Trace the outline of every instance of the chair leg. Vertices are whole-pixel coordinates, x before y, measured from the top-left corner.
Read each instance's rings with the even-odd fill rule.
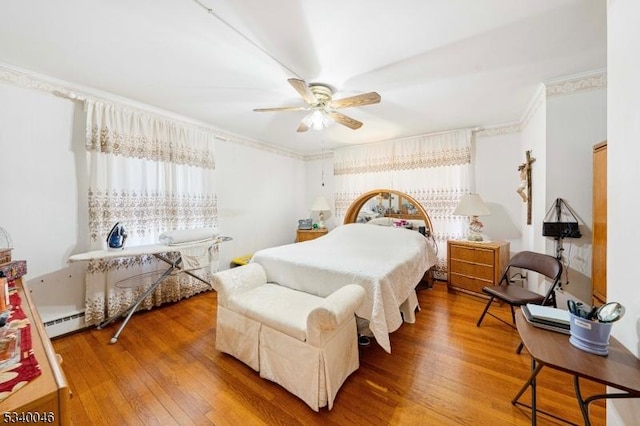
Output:
[[[512,305],[510,305],[511,314],[512,318],[512,322],[514,325],[516,321],[515,320],[515,315],[514,306]]]
[[[516,350],[516,353],[519,354],[520,354],[524,346],[524,343],[521,341]]]
[[[477,322],[477,327],[480,327],[481,324],[492,302],[494,298],[495,297],[491,296],[482,313],[478,321]]]

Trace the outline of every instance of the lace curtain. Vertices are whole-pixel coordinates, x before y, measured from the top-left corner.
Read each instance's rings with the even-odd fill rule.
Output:
[[[86,104],[86,150],[89,180],[88,201],[88,217],[91,250],[97,250],[106,248],[106,237],[116,221],[124,225],[128,235],[126,246],[132,246],[157,243],[160,233],[171,230],[217,226],[217,205],[214,174],[215,170],[214,135],[205,130],[121,106],[88,100]],[[86,294],[85,321],[89,324],[96,324],[125,310],[169,265],[150,255],[89,262],[86,277]],[[206,284],[186,274],[178,274],[169,278],[142,302],[141,310],[193,295],[209,288]],[[214,257],[216,264],[210,269],[217,270],[217,246]],[[201,271],[207,280],[209,271]]]
[[[387,188],[404,192],[416,199],[427,211],[432,221],[434,236],[438,249],[437,271],[441,274],[446,271],[446,240],[465,237],[468,224],[468,218],[451,215],[462,195],[470,191],[471,181],[471,133],[468,129],[434,135],[430,135],[347,148],[334,152],[334,162],[336,213],[338,223],[342,222],[349,206],[360,194],[379,188]]]

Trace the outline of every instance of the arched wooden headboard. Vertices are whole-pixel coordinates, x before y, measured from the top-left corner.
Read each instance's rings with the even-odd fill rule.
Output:
[[[362,195],[355,200],[353,202],[349,207],[344,218],[344,224],[356,223],[358,215],[361,209],[365,204],[368,201],[372,198],[384,193],[388,193],[397,195],[401,201],[401,199],[405,199],[415,207],[418,213],[417,215],[411,215],[411,219],[416,219],[423,220],[429,232],[429,235],[433,235],[432,223],[428,214],[417,200],[403,192],[387,189],[377,189],[368,192]],[[401,218],[402,214],[398,217]]]

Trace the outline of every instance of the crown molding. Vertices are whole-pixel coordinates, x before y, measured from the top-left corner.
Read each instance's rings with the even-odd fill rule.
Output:
[[[75,101],[84,101],[88,99],[99,100],[118,103],[141,110],[201,127],[215,134],[216,139],[229,142],[283,156],[305,161],[311,161],[332,158],[333,152],[318,154],[305,155],[268,144],[258,140],[249,139],[214,127],[209,124],[109,93],[90,88],[77,85],[50,77],[21,69],[0,62],[0,80],[25,88],[48,92],[56,96]],[[607,74],[605,69],[564,77],[560,79],[545,81],[539,85],[531,101],[523,114],[520,122],[493,126],[471,130],[476,137],[486,137],[517,133],[526,128],[529,122],[546,99],[552,97],[566,95],[589,90],[602,89],[607,87]],[[427,136],[431,136],[428,134],[409,137],[405,139]]]
[[[475,130],[474,133],[475,137],[490,137],[504,135],[509,134],[520,133],[522,129],[521,122],[515,122],[517,123],[512,123],[500,125],[492,126]]]
[[[602,89],[607,87],[607,76],[606,71],[598,71],[593,73],[565,77],[560,81],[549,81],[544,83],[546,87],[546,93],[547,97],[572,94],[578,92],[597,89]]]
[[[304,160],[304,155],[270,145],[259,141],[246,138],[214,127],[209,124],[141,103],[109,93],[59,80],[44,75],[21,69],[0,62],[0,81],[4,81],[23,88],[44,91],[61,98],[83,102],[87,100],[113,102],[148,113],[152,113],[170,119],[193,125],[214,133],[216,139],[233,143],[300,160]]]
[[[319,160],[332,159],[334,155],[333,151],[323,153],[306,155],[304,157],[304,161],[312,161]]]
[[[528,106],[523,114],[520,122],[520,126],[521,130],[525,129],[528,125],[530,121],[535,114],[542,105],[544,100],[546,100],[546,89],[544,84],[540,83],[537,89]]]

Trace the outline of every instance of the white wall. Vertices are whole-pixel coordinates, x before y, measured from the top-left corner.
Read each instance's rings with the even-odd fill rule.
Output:
[[[522,250],[522,229],[526,223],[521,216],[522,201],[516,190],[520,180],[517,168],[524,160],[524,154],[521,150],[520,144],[521,134],[516,129],[503,133],[492,131],[483,131],[478,133],[475,138],[474,158],[475,190],[483,199],[492,214],[481,218],[484,225],[484,232],[490,240],[505,240],[510,242],[510,250],[513,254]]]
[[[637,273],[638,251],[634,249],[636,241],[640,241],[640,229],[637,225],[640,199],[637,195],[637,187],[640,180],[640,168],[637,163],[640,156],[640,72],[640,27],[637,22],[640,15],[640,3],[636,0],[613,0],[608,3],[607,17],[608,39],[608,107],[607,116],[608,138],[608,231],[607,268],[607,300],[622,302],[626,308],[626,315],[613,326],[612,334],[636,356],[640,356],[640,290]],[[640,399],[608,401],[607,419],[608,425],[640,425]]]
[[[234,240],[220,245],[220,269],[227,269],[232,258],[252,253],[262,248],[295,242],[297,221],[306,215],[305,164],[302,160],[228,141],[216,141],[216,170],[219,225],[224,234],[231,236]]]
[[[86,265],[82,263],[67,265],[69,255],[87,250],[86,174],[84,145],[85,119],[82,103],[56,97],[49,92],[22,87],[9,82],[0,81],[0,151],[4,160],[0,169],[0,180],[3,184],[3,201],[0,210],[0,225],[10,233],[14,244],[13,259],[27,260],[28,272],[24,279],[33,291],[33,296],[44,323],[83,311],[85,295],[84,276]],[[253,252],[261,248],[293,242],[298,219],[307,215],[305,164],[301,157],[279,153],[255,143],[216,140],[216,173],[220,230],[234,240],[220,245],[220,268],[227,269],[232,258]]]
[[[330,152],[329,154],[314,156],[305,162],[305,172],[306,180],[305,184],[306,190],[306,196],[305,205],[307,209],[305,214],[299,218],[312,218],[315,224],[318,219],[318,214],[309,210],[317,196],[324,196],[327,200],[332,208],[331,215],[327,218],[325,215],[325,226],[330,230],[342,223],[336,221],[335,215],[334,192],[333,157]]]
[[[558,295],[558,304],[563,307],[568,297],[589,303],[591,290],[592,160],[592,146],[606,138],[606,119],[607,103],[606,88],[597,84],[585,89],[583,84],[572,84],[577,81],[594,83],[591,75],[585,75],[541,85],[523,119],[521,147],[523,152],[530,150],[535,161],[532,165],[532,224],[523,228],[522,248],[556,256],[555,239],[542,236],[542,226],[545,216],[557,198],[563,198],[576,213],[583,236],[578,239],[564,239],[562,247],[565,271],[563,282],[570,282],[564,288],[565,292]],[[537,282],[528,282],[532,289],[541,292],[546,290],[544,281],[539,276]],[[526,204],[523,203],[521,214],[526,224]],[[595,78],[596,83],[601,80]]]
[[[0,150],[3,160],[0,170],[0,180],[3,184],[3,201],[0,210],[0,223],[10,234],[14,244],[13,259],[27,261],[28,272],[24,279],[33,291],[33,295],[43,321],[51,320],[58,313],[65,315],[75,313],[84,308],[84,277],[82,265],[69,265],[65,262],[68,256],[77,251],[78,244],[83,244],[79,227],[82,222],[78,206],[78,167],[76,163],[76,154],[78,147],[73,140],[76,117],[83,112],[75,103],[54,96],[46,92],[21,88],[8,83],[0,82],[0,115],[2,122],[0,129]]]
[[[576,298],[590,304],[591,294],[591,276],[593,181],[593,146],[606,139],[606,88],[602,87],[559,95],[548,95],[546,113],[546,170],[547,182],[545,199],[547,211],[557,198],[562,198],[574,212],[580,224],[581,238],[565,238],[562,243],[565,272],[563,276],[564,290]],[[546,253],[555,254],[556,246],[554,238],[546,237]]]
[[[531,223],[523,228],[523,239],[522,246],[524,250],[528,250],[545,253],[545,242],[542,236],[542,223],[546,210],[546,189],[547,185],[546,166],[546,99],[544,86],[540,85],[537,93],[533,98],[532,103],[523,120],[521,147],[523,163],[525,160],[524,153],[531,150],[531,157],[535,159],[531,167],[531,181],[532,203]],[[526,225],[527,211],[526,204],[523,203],[521,211],[522,220]]]

